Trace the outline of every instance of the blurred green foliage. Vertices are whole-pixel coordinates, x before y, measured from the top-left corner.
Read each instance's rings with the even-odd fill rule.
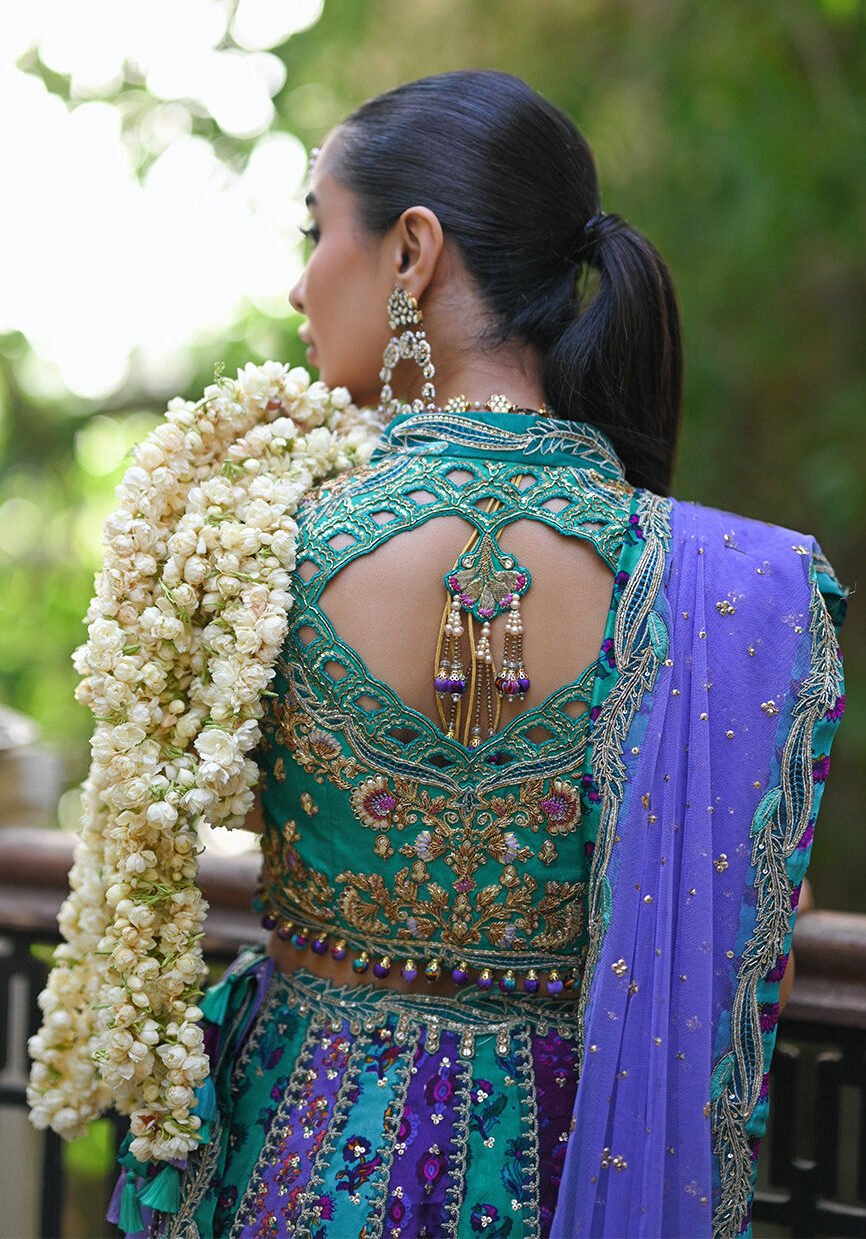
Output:
[[[491,66],[517,73],[571,114],[590,139],[599,165],[606,209],[618,211],[647,233],[665,255],[680,289],[687,358],[685,417],[676,487],[677,495],[816,533],[844,582],[856,588],[866,540],[866,422],[863,354],[866,349],[866,17],[862,0],[785,0],[756,7],[741,0],[544,0],[531,6],[520,0],[327,0],[319,23],[275,50],[288,68],[276,123],[312,145],[362,100],[405,79],[459,67]],[[0,561],[3,619],[0,629],[0,699],[39,718],[49,739],[68,748],[70,777],[81,776],[89,718],[72,700],[71,648],[78,642],[95,566],[91,532],[108,510],[126,451],[159,412],[159,401],[125,396],[122,407],[42,394],[28,378],[26,339],[0,338]],[[820,904],[862,909],[865,874],[856,824],[863,799],[866,746],[866,614],[855,598],[844,634],[851,708],[836,749],[813,873]],[[220,359],[231,368],[269,355],[300,362],[294,319],[271,320],[252,310],[217,339],[198,342],[188,395],[199,392]],[[200,120],[195,123],[228,162],[242,162],[248,148]],[[139,111],[148,102],[135,83]]]

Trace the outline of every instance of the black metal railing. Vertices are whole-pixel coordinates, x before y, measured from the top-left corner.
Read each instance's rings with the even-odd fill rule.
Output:
[[[866,1236],[866,916],[813,910],[800,917],[795,934],[796,978],[790,1001],[781,1020],[771,1080],[771,1120],[761,1162],[755,1206],[756,1233],[781,1234],[807,1239],[817,1236]]]
[[[756,1237],[866,1236],[866,916],[812,910],[799,918],[796,935],[797,978],[781,1023],[771,1085],[771,1122],[763,1153],[754,1213]],[[36,999],[44,983],[48,953],[57,940],[55,917],[65,889],[72,842],[57,831],[0,829],[0,1007],[6,1014],[0,1022],[0,1118],[22,1115],[25,1108],[26,1038],[40,1022]],[[43,1239],[75,1239],[117,1234],[103,1219],[114,1177],[112,1152],[123,1128],[120,1120],[102,1120],[102,1142],[83,1159],[51,1133],[27,1134],[38,1148],[36,1173],[27,1187],[29,1211],[25,1233]],[[255,855],[226,860],[203,856],[200,880],[210,905],[205,942],[207,960],[217,968],[231,960],[239,944],[261,939],[262,932],[248,905],[259,867]],[[24,1148],[0,1148],[0,1161],[13,1175],[16,1153],[32,1174],[32,1155]]]
[[[113,1116],[94,1125],[99,1138],[68,1145],[51,1132],[32,1133],[22,1119],[26,1109],[26,1042],[42,1020],[36,1001],[45,981],[50,953],[57,940],[56,915],[65,891],[73,844],[71,838],[53,830],[7,828],[0,830],[0,1110],[0,1182],[7,1190],[0,1189],[0,1235],[16,1239],[99,1239],[119,1233],[104,1219],[116,1175],[113,1154],[124,1132],[125,1121]],[[240,943],[261,940],[263,933],[249,905],[260,865],[254,854],[228,859],[201,857],[201,883],[210,906],[204,944],[208,964],[218,969],[232,960]]]

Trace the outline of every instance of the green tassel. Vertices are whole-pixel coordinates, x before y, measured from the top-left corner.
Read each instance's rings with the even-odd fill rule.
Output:
[[[216,1092],[212,1079],[209,1075],[205,1080],[195,1091],[198,1103],[195,1109],[195,1114],[203,1121],[215,1119],[217,1111]]]
[[[126,1173],[126,1181],[122,1190],[118,1218],[119,1227],[126,1235],[138,1233],[145,1227],[136,1188],[136,1174],[131,1170]]]
[[[166,1165],[146,1186],[139,1194],[140,1203],[160,1212],[172,1214],[178,1212],[180,1204],[180,1173],[174,1166]]]
[[[125,1170],[130,1171],[134,1171],[140,1177],[146,1176],[149,1170],[150,1163],[143,1163],[137,1160],[129,1151],[133,1139],[133,1135],[130,1131],[124,1138],[120,1146],[117,1161],[119,1166]]]
[[[215,1025],[223,1025],[231,995],[232,987],[229,981],[221,981],[215,986],[209,989],[198,1004],[205,1018]]]

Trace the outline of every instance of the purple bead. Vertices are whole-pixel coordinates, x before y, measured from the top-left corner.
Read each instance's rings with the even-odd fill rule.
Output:
[[[467,682],[465,678],[451,678],[448,682],[448,690],[450,693],[459,695],[464,693],[467,686]]]
[[[437,693],[445,693],[449,691],[451,682],[449,678],[437,676],[434,680],[434,688]]]
[[[305,949],[308,943],[308,939],[306,933],[299,930],[291,935],[291,942],[294,947],[299,950]]]
[[[401,977],[409,983],[414,982],[418,975],[418,971],[417,967],[413,961],[407,960],[401,969]]]
[[[313,939],[311,946],[312,952],[320,956],[324,955],[327,951],[327,936],[321,936]]]
[[[540,983],[536,975],[527,975],[523,981],[523,988],[525,992],[533,994],[538,992]]]
[[[281,923],[276,930],[278,938],[283,941],[287,941],[292,937],[293,929],[293,925],[290,923]]]
[[[453,982],[457,985],[463,985],[468,981],[469,977],[468,971],[463,965],[459,965],[452,970],[451,975]]]
[[[266,930],[270,931],[276,928],[278,924],[278,918],[273,912],[266,912],[261,919],[261,924]]]
[[[516,985],[516,980],[513,972],[509,970],[499,979],[499,987],[502,992],[508,994],[514,992]]]
[[[391,969],[389,957],[385,957],[380,961],[376,961],[373,965],[373,975],[380,979],[383,979],[389,976]]]
[[[332,945],[330,954],[335,960],[340,961],[346,957],[347,953],[347,948],[345,942],[340,940]]]
[[[562,980],[554,973],[551,974],[546,983],[547,992],[552,995],[562,993],[564,986]]]
[[[520,676],[517,680],[518,691],[522,694],[528,693],[531,683],[530,679],[526,676]]]
[[[492,977],[488,969],[484,969],[479,975],[476,981],[476,984],[479,989],[485,991],[490,989],[492,984]]]

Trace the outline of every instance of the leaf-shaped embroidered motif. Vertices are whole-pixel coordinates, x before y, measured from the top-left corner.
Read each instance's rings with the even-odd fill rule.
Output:
[[[452,596],[459,597],[463,609],[470,612],[480,622],[488,621],[509,610],[512,599],[523,595],[529,587],[531,579],[527,569],[519,565],[511,555],[503,555],[493,535],[485,532],[476,546],[459,558],[454,568],[444,576],[445,584]]]

